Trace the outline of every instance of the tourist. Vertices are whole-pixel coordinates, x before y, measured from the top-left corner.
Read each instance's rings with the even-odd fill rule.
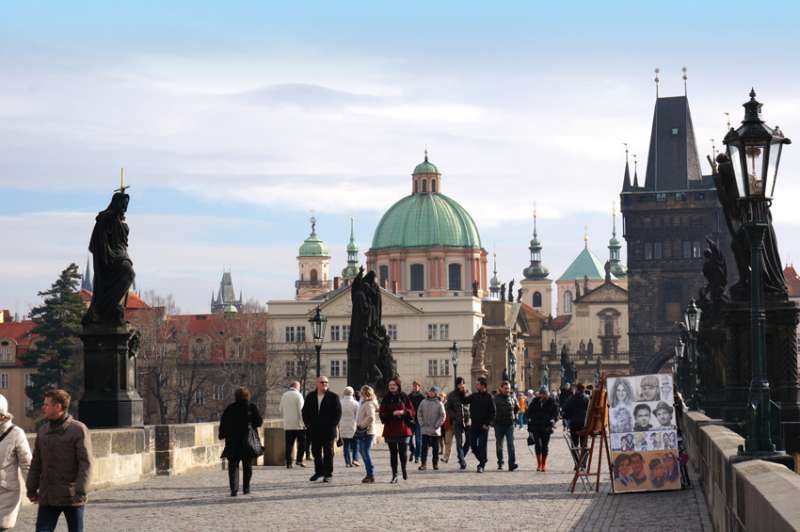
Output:
[[[372,387],[365,385],[360,390],[361,402],[358,409],[356,417],[357,431],[361,433],[357,439],[361,456],[364,462],[366,472],[366,476],[362,480],[363,483],[374,483],[374,468],[372,459],[371,450],[375,435],[375,423],[378,416],[378,411],[379,407]]]
[[[17,517],[20,506],[23,486],[20,480],[20,471],[24,479],[30,469],[32,454],[24,430],[12,424],[13,416],[9,411],[7,399],[0,394],[0,470],[4,475],[4,480],[0,484],[0,531],[10,530],[16,525]]]
[[[534,448],[537,459],[537,471],[546,471],[546,463],[549,451],[549,441],[558,417],[558,408],[554,399],[548,394],[547,387],[543,385],[540,387],[538,395],[529,405],[527,414],[528,424],[528,431],[534,442]]]
[[[462,470],[466,468],[465,454],[466,452],[464,442],[470,427],[469,409],[465,406],[464,399],[466,396],[466,387],[463,377],[456,377],[456,389],[448,394],[446,402],[446,412],[452,428],[452,434],[455,438],[456,442],[456,452],[459,465]],[[449,460],[449,453],[446,452],[446,456]]]
[[[422,435],[422,442],[421,463],[419,470],[426,470],[428,450],[431,449],[432,455],[432,466],[434,470],[438,470],[439,454],[439,438],[441,434],[441,428],[445,420],[445,408],[439,397],[439,387],[433,386],[429,390],[426,398],[420,404],[417,414],[417,419]]]
[[[496,451],[498,470],[503,470],[503,444],[505,439],[508,452],[508,467],[509,471],[513,471],[517,469],[514,442],[514,429],[519,411],[519,406],[514,395],[511,390],[510,382],[504,380],[494,398],[495,408],[494,430],[496,441]]]
[[[42,410],[46,422],[41,425],[37,433],[32,460],[27,478],[27,497],[31,502],[39,504],[35,528],[36,532],[51,532],[55,530],[60,514],[64,514],[69,532],[83,532],[85,507],[92,466],[91,437],[86,426],[72,417],[68,412],[71,398],[66,391],[58,389],[45,392]]]
[[[226,407],[220,419],[219,432],[219,439],[225,439],[225,446],[221,457],[227,458],[230,492],[230,496],[237,496],[239,482],[238,477],[239,463],[241,462],[243,471],[242,480],[242,488],[243,494],[249,494],[252,475],[252,462],[255,457],[247,444],[248,435],[250,427],[257,430],[264,422],[255,404],[250,402],[251,394],[247,388],[237,388],[234,393],[235,401]]]
[[[413,434],[413,439],[411,446],[414,462],[418,464],[421,453],[421,431],[419,425],[415,417],[414,421]],[[421,391],[421,386],[416,380],[412,384],[412,392],[407,395],[414,408],[414,412],[418,412],[419,404],[425,399],[425,395]]]
[[[469,404],[471,425],[470,436],[472,450],[479,462],[477,469],[477,473],[483,473],[487,462],[487,447],[489,427],[493,424],[496,412],[496,408],[494,398],[487,392],[487,379],[484,377],[479,377],[476,385],[477,391],[468,396],[462,398],[462,403]]]
[[[348,386],[343,389],[343,395],[341,399],[341,419],[339,423],[339,435],[343,442],[343,452],[346,467],[360,466],[358,459],[357,442],[353,439],[356,429],[356,417],[359,405],[353,396],[355,391],[352,387]]]
[[[567,420],[573,447],[585,448],[587,443],[587,436],[578,434],[584,429],[586,414],[588,409],[589,399],[585,392],[585,387],[582,383],[578,383],[574,394],[568,399],[564,409],[563,415]]]
[[[300,386],[299,381],[292,381],[290,385],[289,389],[282,395],[279,408],[283,421],[283,426],[285,434],[285,455],[287,468],[292,468],[292,451],[296,441],[297,444],[295,454],[295,463],[300,467],[305,467],[303,460],[306,447],[306,433],[302,418],[302,410],[304,403],[303,397],[299,390]]]
[[[651,415],[651,410],[648,404],[637,404],[634,410],[634,422],[633,431],[648,431],[652,429],[652,424],[650,423]]]
[[[379,412],[380,418],[383,424],[383,436],[389,448],[392,473],[391,483],[397,483],[398,478],[397,469],[399,460],[401,468],[403,479],[407,479],[408,446],[413,432],[413,425],[415,417],[414,407],[409,398],[402,391],[400,378],[395,377],[388,382],[388,392],[381,401]]]
[[[527,408],[528,402],[525,396],[522,392],[517,392],[517,400],[519,409],[517,417],[517,424],[518,428],[523,428],[527,423],[526,417],[527,413]]]
[[[569,421],[565,413],[566,406],[569,400],[573,394],[571,387],[566,383],[561,389],[559,396],[558,401],[560,412],[562,419],[562,426],[564,430],[567,430]]]
[[[317,380],[316,390],[306,396],[302,412],[304,422],[310,435],[315,471],[309,480],[315,481],[322,477],[324,482],[330,482],[333,472],[334,442],[337,436],[337,428],[342,415],[342,408],[339,396],[329,390],[329,381],[327,377],[321,375]]]

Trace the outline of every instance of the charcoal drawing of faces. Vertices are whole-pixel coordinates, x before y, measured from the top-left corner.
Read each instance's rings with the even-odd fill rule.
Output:
[[[611,406],[615,408],[619,406],[629,406],[634,399],[633,389],[628,379],[619,378],[615,380],[613,387],[613,391],[611,395]]]
[[[639,401],[656,401],[660,400],[660,386],[658,377],[655,375],[648,375],[641,378],[639,386]]]
[[[633,429],[633,420],[630,411],[623,406],[612,411],[612,431],[616,433],[627,432],[631,432]]]

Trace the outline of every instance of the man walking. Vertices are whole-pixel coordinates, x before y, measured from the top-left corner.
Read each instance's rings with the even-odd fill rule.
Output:
[[[87,427],[68,414],[70,396],[65,390],[50,390],[45,392],[42,410],[46,422],[38,430],[32,461],[26,483],[27,495],[31,502],[39,504],[36,526],[36,532],[51,532],[55,530],[60,515],[64,513],[69,532],[84,532],[84,512],[91,471],[91,441]]]
[[[578,383],[574,394],[568,400],[564,408],[564,417],[567,419],[572,443],[574,448],[585,448],[587,444],[587,436],[580,436],[579,432],[583,431],[588,408],[589,400],[585,392],[585,387],[583,383]]]
[[[466,468],[464,440],[470,427],[470,422],[469,409],[465,406],[466,390],[465,382],[463,377],[456,377],[456,389],[449,393],[446,402],[446,410],[447,416],[450,420],[452,428],[456,441],[456,447],[458,462],[461,470]]]
[[[330,482],[333,471],[334,440],[337,436],[337,429],[342,413],[339,396],[328,390],[329,382],[326,376],[320,376],[317,380],[316,390],[308,394],[302,408],[302,417],[310,436],[315,468],[315,473],[310,477],[310,481],[315,481],[322,477],[324,482]]]
[[[415,463],[419,462],[421,451],[421,430],[419,422],[415,416],[411,451],[413,455]],[[421,391],[421,386],[416,380],[412,384],[412,391],[408,396],[414,408],[415,413],[417,413],[421,402],[425,399],[425,395]]]
[[[496,413],[494,422],[498,470],[503,470],[503,441],[506,441],[508,452],[508,467],[509,471],[515,471],[518,467],[515,459],[514,436],[514,428],[516,417],[519,412],[519,406],[514,396],[511,392],[511,384],[507,381],[503,381],[497,394],[494,399]]]
[[[298,381],[293,381],[290,385],[289,390],[285,392],[281,398],[280,405],[280,412],[283,419],[283,425],[285,433],[285,455],[287,468],[292,468],[292,450],[295,443],[297,443],[295,463],[300,467],[305,467],[303,462],[304,452],[306,448],[305,427],[303,423],[302,411],[304,404],[304,400],[302,395],[299,391],[300,385]]]
[[[489,427],[493,424],[495,416],[496,410],[494,398],[487,392],[487,379],[483,377],[479,377],[477,384],[477,391],[468,396],[463,399],[464,403],[469,404],[470,412],[470,418],[472,424],[470,434],[472,449],[479,462],[477,469],[477,473],[483,473],[487,460],[487,444]]]

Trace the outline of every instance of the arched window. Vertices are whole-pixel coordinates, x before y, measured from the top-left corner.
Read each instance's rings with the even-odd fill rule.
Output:
[[[538,308],[542,307],[542,296],[540,292],[536,291],[533,295],[532,301],[532,305],[534,308]]]
[[[388,265],[384,264],[379,266],[379,282],[380,286],[386,287],[389,279],[389,269]]]
[[[571,291],[568,290],[563,293],[563,314],[570,314],[572,310],[572,306],[573,296]]]
[[[424,266],[421,264],[411,264],[410,267],[410,291],[424,291]]]
[[[461,271],[461,264],[453,263],[448,265],[448,286],[450,290],[462,290]]]
[[[431,181],[431,191],[432,193],[436,193],[436,181],[435,179]]]
[[[418,191],[418,184],[417,180],[414,180],[413,187],[413,192],[416,194]]]
[[[422,192],[425,193],[427,192],[427,182],[426,180],[422,180]]]
[[[310,272],[310,280],[312,283],[316,283],[318,280],[318,274],[316,269],[312,269]]]

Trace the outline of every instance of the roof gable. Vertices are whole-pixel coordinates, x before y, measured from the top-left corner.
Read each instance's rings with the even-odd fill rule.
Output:
[[[391,292],[380,287],[382,310],[382,315],[405,315],[422,314],[422,310],[414,306]],[[330,316],[339,316],[343,315],[350,316],[352,313],[351,290],[347,289],[343,289],[320,305],[320,309]],[[312,308],[309,313],[313,312]]]
[[[627,303],[628,299],[628,291],[609,280],[607,280],[604,284],[594,289],[587,292],[575,300],[575,303],[593,303],[597,302],[608,303]]]
[[[604,263],[589,250],[586,246],[573,261],[557,281],[572,280],[582,280],[587,277],[591,280],[605,279]]]

